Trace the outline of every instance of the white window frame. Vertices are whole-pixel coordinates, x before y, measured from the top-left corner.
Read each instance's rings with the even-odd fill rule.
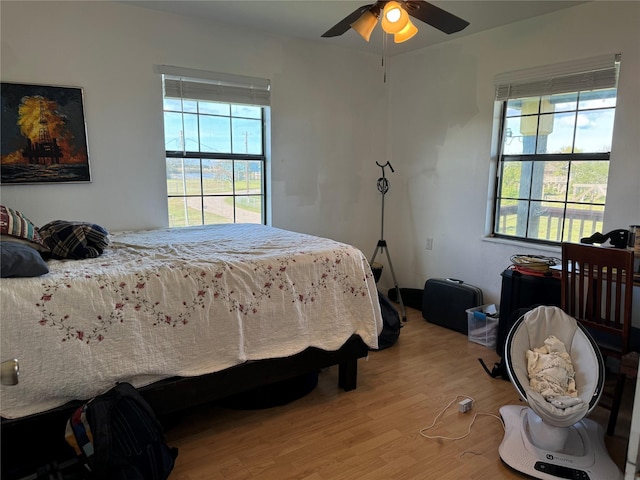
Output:
[[[248,165],[260,163],[262,184],[258,194],[237,192],[235,178],[232,179],[232,191],[217,195],[201,191],[197,194],[185,192],[177,194],[168,192],[168,204],[173,199],[183,199],[186,206],[188,198],[192,202],[200,202],[200,219],[194,219],[193,212],[185,215],[185,224],[175,224],[169,219],[170,226],[183,226],[200,225],[219,222],[208,221],[206,217],[206,202],[216,196],[233,198],[233,223],[242,222],[237,216],[238,209],[237,202],[242,197],[260,197],[261,224],[267,224],[267,178],[268,124],[270,100],[270,81],[265,79],[163,65],[155,66],[155,71],[163,76],[163,98],[212,102],[230,105],[230,121],[235,117],[233,113],[235,107],[246,105],[260,108],[261,115],[262,145],[259,153],[206,152],[191,150],[182,141],[182,149],[165,149],[167,163],[172,159],[180,159],[184,162],[200,162],[202,175],[202,164],[221,160],[232,163],[231,172],[236,172],[236,166],[242,162],[247,166],[247,179],[249,175]],[[201,119],[199,111],[196,118]],[[201,175],[201,184],[205,183]],[[168,212],[171,216],[171,206]]]
[[[574,228],[573,219],[566,206],[571,203],[565,195],[565,200],[558,203],[564,206],[556,220],[559,233],[553,239],[550,235],[552,218],[548,217],[547,238],[530,236],[529,225],[530,219],[535,226],[535,216],[531,214],[534,204],[542,204],[529,190],[528,196],[519,192],[518,198],[510,197],[501,193],[503,165],[513,161],[528,162],[532,165],[539,161],[550,162],[559,161],[571,163],[587,160],[609,162],[611,152],[583,153],[537,153],[513,155],[504,153],[505,142],[508,138],[506,115],[507,103],[511,100],[597,90],[617,88],[618,71],[620,60],[620,54],[612,54],[591,58],[517,71],[499,75],[495,78],[496,96],[496,104],[501,114],[498,133],[494,132],[498,138],[498,158],[496,172],[494,200],[492,206],[491,237],[521,241],[557,245],[564,241],[579,241],[580,237],[589,235],[602,226],[602,222],[580,223]],[[517,214],[519,222],[515,233],[507,232],[504,226],[504,214],[506,209],[501,209],[501,200],[517,201],[520,209]],[[599,203],[588,204],[602,209],[603,217],[606,201]],[[534,112],[531,118],[536,120],[543,116],[541,112]],[[568,193],[569,176],[566,177],[565,189]],[[540,131],[536,130],[535,139],[539,138]]]

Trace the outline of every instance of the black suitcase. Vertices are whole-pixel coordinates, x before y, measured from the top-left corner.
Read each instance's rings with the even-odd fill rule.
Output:
[[[466,335],[468,331],[468,316],[465,310],[483,305],[483,295],[480,288],[465,283],[461,280],[448,278],[427,280],[424,288],[422,308],[422,317],[429,322],[457,331]]]

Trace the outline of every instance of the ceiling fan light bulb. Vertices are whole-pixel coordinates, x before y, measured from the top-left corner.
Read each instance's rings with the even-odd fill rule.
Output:
[[[378,20],[377,16],[370,12],[371,11],[366,11],[354,22],[350,25],[364,40],[368,42],[373,31],[376,25]]]
[[[400,20],[401,15],[400,8],[398,7],[394,7],[390,9],[389,9],[385,15],[388,21],[392,23],[394,23]]]
[[[397,2],[392,0],[386,3],[383,10],[382,21],[382,27],[385,32],[391,34],[395,34],[401,31],[406,26],[409,21],[409,16],[406,10]]]
[[[418,30],[413,23],[409,20],[404,28],[399,32],[394,35],[394,43],[402,43],[408,40],[417,34]]]

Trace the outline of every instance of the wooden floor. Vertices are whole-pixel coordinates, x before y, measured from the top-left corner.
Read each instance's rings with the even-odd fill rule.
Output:
[[[261,479],[332,480],[388,479],[490,480],[526,478],[512,470],[499,459],[498,448],[503,436],[501,422],[493,416],[479,415],[468,436],[460,440],[434,440],[421,436],[420,430],[431,425],[438,414],[458,395],[471,396],[475,401],[473,411],[463,414],[458,412],[457,401],[446,411],[429,435],[460,436],[466,433],[475,413],[498,414],[499,407],[508,404],[522,404],[510,382],[492,378],[485,373],[477,359],[482,357],[490,367],[498,358],[494,351],[469,341],[466,336],[426,322],[417,310],[407,309],[407,320],[397,343],[389,349],[371,353],[368,359],[359,360],[358,388],[350,393],[337,388],[337,368],[333,367],[320,373],[318,386],[308,395],[285,406],[259,410],[244,411],[212,406],[188,413],[166,429],[169,444],[180,449],[171,480]],[[604,440],[614,460],[623,469],[630,425],[633,385],[628,383],[615,437]],[[609,411],[597,406],[589,417],[605,426]]]

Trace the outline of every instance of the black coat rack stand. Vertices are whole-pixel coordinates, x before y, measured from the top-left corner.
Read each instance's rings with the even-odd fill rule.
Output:
[[[373,266],[374,261],[378,254],[384,252],[386,256],[389,266],[397,296],[397,299],[401,308],[401,314],[403,323],[407,321],[405,308],[399,287],[396,278],[386,240],[384,240],[384,199],[389,187],[389,182],[385,175],[385,167],[389,167],[392,173],[394,170],[389,161],[384,164],[376,163],[382,170],[382,177],[378,179],[377,184],[378,191],[382,194],[381,215],[381,234],[369,264]]]

